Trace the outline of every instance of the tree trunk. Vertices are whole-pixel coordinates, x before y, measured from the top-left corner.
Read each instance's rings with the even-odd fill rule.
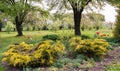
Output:
[[[16,28],[16,29],[18,33],[17,37],[18,36],[22,36],[23,35],[22,30],[23,29],[22,26],[22,21],[19,20],[18,16],[16,16],[15,20]]]
[[[2,30],[2,24],[0,20],[0,33]]]
[[[35,26],[33,26],[32,29],[33,32],[35,30]]]
[[[81,32],[80,27],[81,23],[82,13],[84,8],[82,6],[82,8],[78,10],[77,8],[73,8],[74,18],[74,23],[75,35],[77,36],[81,35]]]
[[[0,31],[1,33],[2,29],[0,26]]]

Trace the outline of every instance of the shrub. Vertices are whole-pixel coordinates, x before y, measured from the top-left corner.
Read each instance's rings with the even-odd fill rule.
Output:
[[[14,26],[13,23],[12,23],[9,21],[8,20],[6,27],[5,25],[5,30],[9,33],[13,30]]]
[[[45,40],[49,40],[47,39],[55,41],[60,39],[61,38],[57,35],[53,34],[51,35],[47,35],[43,36],[44,41]]]
[[[80,37],[74,37],[69,40],[69,45],[70,49],[69,47],[70,52],[73,52],[76,48],[77,47],[81,44],[82,40]]]
[[[108,41],[107,43],[104,39],[97,39],[93,40],[91,39],[81,40],[81,38],[79,37],[76,37],[72,38],[69,42],[70,46],[69,44],[69,48],[70,52],[76,56],[79,54],[82,54],[86,56],[87,57],[91,57],[89,58],[94,57],[100,57],[101,58],[102,57],[106,54],[108,50],[107,49],[108,45]]]
[[[56,67],[61,68],[66,65],[66,64],[71,63],[72,60],[69,58],[61,58],[57,60],[58,61],[54,63],[53,66]]]
[[[56,61],[59,57],[64,51],[65,47],[64,46],[60,41],[56,41],[56,42],[49,40],[45,40],[47,41],[43,41],[39,43],[36,47],[32,47],[34,46],[31,44],[27,44],[24,42],[21,43],[16,45],[10,45],[10,48],[4,53],[4,57],[2,58],[2,62],[4,62],[8,63],[8,65],[16,67],[37,67],[48,66],[52,65],[54,61]]]
[[[120,38],[120,6],[117,12],[118,12],[118,14],[117,19],[113,33],[115,38]]]
[[[48,40],[44,41],[38,44],[33,54],[34,56],[34,62],[38,62],[34,64],[44,66],[48,66],[52,64],[53,64],[53,62],[57,60],[60,54],[64,52],[65,47],[64,46],[60,41],[56,41],[56,43],[52,42],[54,41],[52,41]],[[33,62],[32,64],[34,65]]]
[[[28,65],[31,60],[31,56],[29,52],[32,48],[34,46],[31,44],[27,44],[24,42],[21,43],[16,45],[10,45],[8,50],[5,52],[4,53],[4,57],[2,58],[2,62],[4,62],[9,63],[7,64],[15,67],[23,67]]]
[[[86,35],[82,35],[82,37],[81,35],[82,39],[90,39],[90,37]]]

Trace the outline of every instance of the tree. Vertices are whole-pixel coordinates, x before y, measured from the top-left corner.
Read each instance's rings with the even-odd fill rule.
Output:
[[[59,9],[64,8],[68,8],[68,9],[72,8],[73,11],[74,21],[75,35],[81,35],[80,27],[82,15],[83,9],[84,11],[85,6],[86,6],[93,0],[53,0],[49,1],[48,5],[51,5],[52,10],[54,7],[55,9],[59,8]],[[71,6],[71,7],[70,8],[70,6]],[[56,7],[57,8],[55,8],[55,7]]]
[[[74,15],[74,19],[75,31],[75,35],[81,35],[80,26],[82,16],[82,12],[83,12],[85,6],[89,4],[88,3],[92,1],[93,0],[75,0],[77,1],[73,0],[69,0],[70,3],[72,7]]]
[[[120,38],[120,0],[109,0],[108,2],[113,5],[117,7],[118,8],[117,12],[118,12],[117,18],[114,31],[113,30],[114,37],[119,38]]]
[[[99,28],[102,27],[103,23],[105,20],[105,19],[104,15],[97,13],[88,13],[87,16],[88,14],[87,18],[88,16],[91,22],[92,20],[92,26],[97,30],[101,29]]]
[[[90,30],[94,28],[94,29],[99,30],[101,27],[102,29],[103,24],[105,20],[104,15],[98,13],[92,12],[94,13],[90,13],[84,14],[82,15],[81,28],[84,32],[85,29],[89,29]],[[89,25],[88,26],[88,24],[89,24]]]
[[[29,26],[31,26],[33,31],[39,28],[39,26],[42,26],[44,20],[46,19],[44,18],[47,18],[49,14],[47,11],[43,11],[43,13],[41,9],[40,11],[38,10],[33,10],[35,11],[30,11],[27,15],[23,25],[27,27],[28,29],[26,30],[29,30]],[[42,21],[42,24],[39,23],[41,23]]]
[[[44,10],[42,10],[42,9],[32,5],[33,4],[30,4],[32,0],[1,0],[0,3],[0,11],[1,11],[7,14],[12,16],[13,18],[14,16],[14,23],[15,23],[18,34],[18,36],[22,36],[23,35],[22,30],[23,26],[22,28],[22,25],[25,20],[27,14],[32,10],[34,11],[35,10],[39,11],[41,14],[41,15],[45,15],[49,13],[48,12]]]
[[[2,30],[2,23],[0,19],[0,33]]]
[[[13,18],[14,16],[14,23],[15,23],[18,34],[18,36],[22,36],[23,35],[22,30],[22,24],[24,20],[26,15],[29,11],[30,9],[30,5],[28,4],[28,0],[17,0],[19,1],[13,0],[1,0],[0,3],[0,10],[5,13],[12,16]]]
[[[114,37],[119,38],[120,38],[120,6],[117,12],[118,12],[116,23],[115,26],[113,33],[114,35]]]

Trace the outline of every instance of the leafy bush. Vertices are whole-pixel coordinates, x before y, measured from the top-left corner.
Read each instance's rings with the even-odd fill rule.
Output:
[[[82,35],[82,37],[81,35],[82,39],[90,39],[90,37],[86,35]]]
[[[62,68],[63,67],[69,63],[71,63],[73,61],[69,58],[61,58],[57,60],[58,61],[54,63],[53,66],[58,68]]]
[[[117,12],[118,12],[118,14],[117,19],[113,33],[115,38],[120,38],[120,6]]]
[[[63,53],[65,48],[63,44],[62,43],[58,41],[55,42],[48,40],[44,41],[43,41],[39,43],[36,47],[32,47],[34,46],[31,44],[27,44],[24,42],[21,43],[16,45],[10,45],[10,48],[4,53],[4,57],[2,58],[2,62],[4,62],[9,63],[7,64],[15,67],[35,67],[39,66],[37,67],[43,66],[47,66],[52,65],[54,61],[56,61],[59,57],[59,55]]]
[[[53,34],[51,35],[47,35],[43,36],[44,41],[45,40],[49,40],[47,39],[55,41],[60,39],[61,38],[57,35]]]
[[[82,41],[81,37],[74,37],[70,39],[69,42],[69,48],[70,52],[74,52],[75,49],[80,45]]]
[[[79,37],[75,37],[71,39],[70,38],[69,45],[69,49],[72,54],[74,54],[74,56],[79,55],[77,54],[82,54],[86,56],[87,57],[91,57],[89,58],[94,57],[100,57],[100,58],[104,56],[107,52],[108,51],[107,48],[109,46],[108,41],[107,43],[104,39],[100,39],[90,40],[92,39],[81,40],[81,38]]]
[[[8,20],[6,27],[5,25],[5,29],[9,34],[11,32],[14,27],[13,23],[12,23],[9,21]]]
[[[5,52],[4,51],[4,56],[2,60],[2,62],[5,62],[12,66],[16,67],[20,67],[27,66],[31,60],[32,57],[29,52],[32,48],[34,46],[31,44],[27,44],[24,42],[21,43],[16,45],[10,45],[8,50]]]
[[[45,66],[49,66],[49,65],[53,64],[53,62],[57,60],[59,57],[59,55],[63,53],[65,48],[63,44],[59,41],[56,41],[56,43],[52,42],[54,41],[47,40],[45,41],[44,41],[38,44],[37,47],[36,47],[34,52],[33,53],[34,57],[34,61],[33,62],[38,62],[36,63],[35,63],[35,65]],[[34,65],[34,64],[34,63],[31,64]]]

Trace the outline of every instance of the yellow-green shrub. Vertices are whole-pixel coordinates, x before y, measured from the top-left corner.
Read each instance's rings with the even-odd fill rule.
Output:
[[[29,67],[44,66],[48,66],[52,64],[53,64],[53,62],[57,60],[59,56],[59,54],[63,53],[65,48],[63,44],[59,41],[54,42],[49,40],[45,40],[47,41],[43,41],[39,43],[36,47],[31,44],[27,44],[24,42],[21,43],[17,45],[10,45],[9,49],[5,52],[4,53],[4,57],[2,58],[2,62],[4,62],[9,63],[7,64],[15,67]]]
[[[76,37],[78,38],[75,37],[73,38],[69,41],[70,46],[69,47],[69,48],[71,52],[72,53],[77,55],[78,54],[82,54],[88,57],[103,57],[107,52],[108,51],[107,48],[109,46],[108,42],[107,42],[103,39],[96,39],[92,40],[92,39],[81,40],[81,38]]]
[[[34,60],[35,61],[36,61],[38,62],[34,64],[38,65],[36,64],[43,66],[48,66],[52,64],[53,64],[53,62],[57,60],[59,55],[59,54],[63,53],[65,48],[63,44],[59,41],[54,42],[49,40],[45,40],[47,41],[44,41],[38,44],[35,51],[33,52]]]
[[[33,45],[31,44],[27,44],[24,42],[21,43],[16,45],[10,45],[8,50],[2,54],[5,56],[3,57],[2,62],[7,62],[8,64],[9,65],[17,67],[26,66],[28,65],[31,60],[31,56],[29,52],[33,47]]]
[[[69,40],[70,45],[69,43],[70,49],[70,51],[72,51],[76,49],[78,46],[79,48],[79,44],[80,45],[82,41],[81,37],[74,37]],[[75,47],[76,47],[76,48],[75,49]]]

